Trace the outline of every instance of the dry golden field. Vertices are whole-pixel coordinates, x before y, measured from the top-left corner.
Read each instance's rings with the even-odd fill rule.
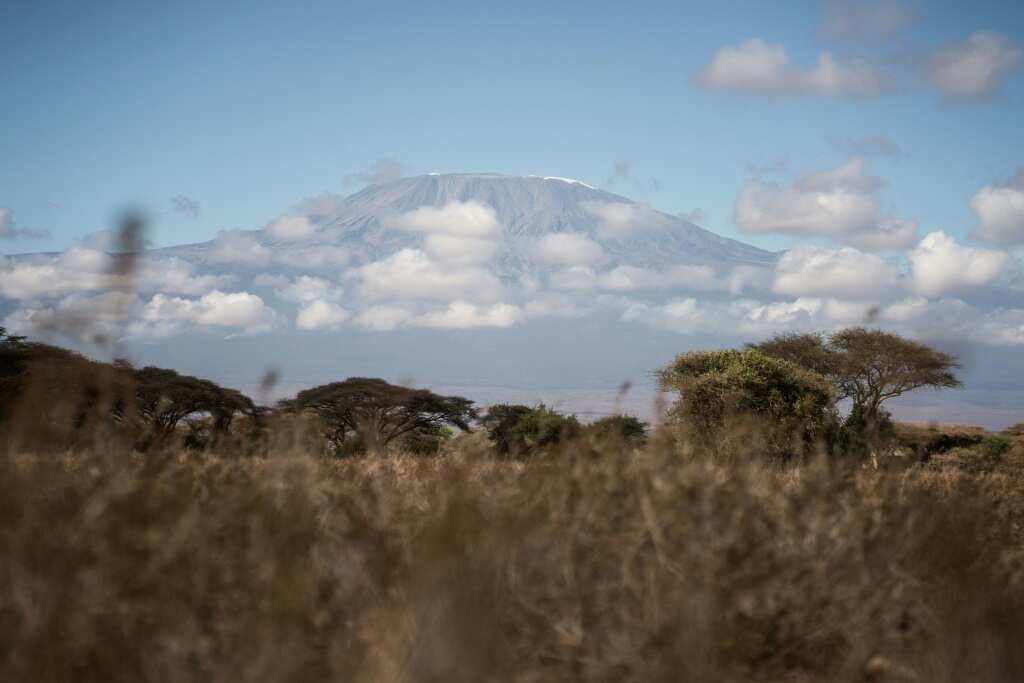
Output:
[[[643,448],[586,437],[525,463],[494,459],[481,433],[457,437],[434,459],[397,454],[335,460],[284,447],[257,458],[182,451],[141,455],[115,449],[41,454],[7,450],[0,461],[0,681],[903,681],[1024,681],[1024,442],[983,468],[952,452],[912,466],[816,462],[784,467],[701,458],[659,433]]]

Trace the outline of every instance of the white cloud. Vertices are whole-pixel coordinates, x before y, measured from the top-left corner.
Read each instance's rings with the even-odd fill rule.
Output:
[[[693,82],[708,88],[732,90],[758,95],[772,96],[787,95],[842,96],[865,97],[878,95],[888,89],[888,79],[876,68],[861,60],[837,62],[829,52],[822,52],[813,68],[806,71],[791,63],[784,46],[752,38],[738,46],[726,46],[719,49],[710,62],[694,74]]]
[[[216,290],[196,299],[189,299],[156,294],[142,308],[139,322],[131,327],[133,333],[142,336],[165,336],[179,332],[183,327],[196,325],[216,327],[237,328],[247,333],[267,332],[273,326],[276,316],[273,310],[266,305],[260,297],[247,292],[226,293]]]
[[[388,219],[384,222],[388,227],[424,235],[423,248],[432,258],[449,263],[462,264],[482,263],[489,260],[498,249],[498,239],[501,233],[501,226],[492,207],[475,201],[466,202],[452,201],[441,207],[426,206]]]
[[[14,331],[25,334],[53,333],[84,341],[97,341],[118,336],[121,324],[128,319],[137,308],[140,302],[137,296],[131,293],[114,291],[95,294],[77,292],[49,305],[39,305],[18,309],[6,317],[3,325]]]
[[[337,304],[323,300],[314,300],[302,306],[297,314],[295,324],[298,329],[306,330],[327,329],[336,329],[350,317],[349,312]]]
[[[870,42],[874,42],[890,38],[905,29],[913,23],[917,16],[916,8],[909,3],[896,0],[826,0],[821,25],[821,29],[835,38]]]
[[[275,293],[283,299],[299,303],[311,303],[319,300],[330,301],[337,301],[342,298],[343,292],[341,288],[334,283],[322,278],[304,275],[282,283],[274,281],[276,288]],[[267,284],[271,284],[268,280],[264,280]]]
[[[0,259],[0,297],[18,300],[58,297],[75,292],[85,292],[113,288],[136,288],[141,291],[155,291],[195,295],[229,285],[234,280],[230,275],[198,274],[192,264],[177,258],[157,258],[147,257],[140,259],[135,279],[112,274],[113,259],[97,249],[81,246],[75,246],[56,256],[45,255],[18,259]]]
[[[780,294],[795,296],[834,297],[842,300],[863,301],[873,301],[891,296],[900,286],[895,269],[884,259],[877,255],[862,252],[852,248],[833,250],[804,246],[798,246],[784,253],[777,262],[772,290]]]
[[[570,266],[575,265],[592,265],[600,261],[605,257],[601,245],[580,233],[570,233],[554,233],[543,236],[535,245],[535,255],[537,259],[545,263]]]
[[[634,321],[686,334],[709,332],[725,334],[764,334],[779,330],[812,329],[818,325],[825,303],[819,298],[800,298],[793,301],[765,303],[744,299],[723,303],[701,302],[692,297],[684,299],[675,299],[665,304],[652,304],[640,302],[629,303],[621,316],[623,321]]]
[[[111,284],[111,279],[105,276],[110,266],[110,259],[106,254],[89,248],[75,246],[55,257],[42,256],[25,259],[8,258],[0,260],[0,296],[10,299],[19,300],[59,296],[73,292],[90,291],[105,288]]]
[[[625,240],[643,231],[662,228],[666,227],[670,222],[668,217],[642,204],[619,202],[587,201],[580,204],[582,209],[599,220],[599,237],[604,239]]]
[[[856,156],[839,167],[801,177],[788,187],[751,178],[741,189],[734,206],[736,224],[748,233],[783,233],[799,235],[827,237],[850,245],[868,249],[886,249],[906,246],[913,242],[917,228],[917,223],[882,214],[878,192],[881,186],[880,179],[866,174],[864,160]]]
[[[420,298],[451,300],[469,298],[480,301],[491,301],[499,299],[502,291],[501,283],[491,272],[479,267],[444,267],[434,262],[424,252],[413,249],[403,249],[381,260],[362,267],[355,273],[361,284],[360,290],[365,297],[373,299],[388,298]]]
[[[966,247],[958,244],[946,233],[940,231],[927,234],[908,255],[912,270],[912,284],[915,291],[925,296],[934,297],[956,289],[986,285],[997,279],[1009,262],[1009,255],[1003,252]]]
[[[415,322],[418,326],[446,329],[461,329],[481,327],[509,327],[523,318],[523,311],[517,306],[505,303],[498,303],[488,307],[483,307],[464,301],[453,301],[443,311],[428,313],[418,317]]]
[[[140,290],[191,295],[197,295],[230,285],[234,281],[234,277],[229,275],[198,274],[193,264],[175,257],[169,258],[143,258],[137,285]]]
[[[636,322],[684,334],[711,333],[749,338],[781,332],[834,329],[864,322],[873,307],[866,303],[846,302],[817,298],[799,298],[795,300],[767,303],[751,300],[740,300],[722,303],[702,302],[694,298],[672,300],[665,304],[625,301],[622,320]],[[945,299],[930,301],[922,297],[912,297],[884,306],[874,319],[876,324],[904,335],[919,338],[944,338],[966,340],[987,344],[1024,345],[1024,309],[1016,308],[982,311],[958,299]]]
[[[495,239],[468,237],[459,235],[437,234],[431,234],[424,237],[423,249],[432,257],[440,261],[453,264],[475,264],[488,262],[500,247]]]
[[[501,228],[494,211],[491,207],[476,201],[463,202],[451,201],[441,207],[425,206],[394,217],[386,223],[391,227],[417,233],[455,235],[478,238],[494,237],[500,234]]]
[[[734,295],[739,295],[746,291],[762,291],[770,288],[773,280],[773,272],[768,268],[744,265],[733,267],[726,279],[726,289]]]
[[[998,93],[1009,73],[1024,62],[1024,51],[1004,36],[990,32],[975,32],[963,42],[947,46],[933,55],[927,64],[927,75],[932,84],[943,94],[950,97],[967,98],[982,98]]]
[[[1003,244],[1024,243],[1024,169],[1017,173],[1015,178],[1004,184],[984,187],[977,191],[968,204],[977,216],[978,224],[975,230],[975,236],[988,241]]]
[[[233,263],[260,266],[269,264],[274,256],[273,251],[261,245],[253,235],[247,232],[234,230],[236,231],[221,231],[212,243],[207,255],[210,261],[216,263]]]
[[[278,240],[287,241],[301,241],[310,239],[317,234],[317,226],[306,215],[284,215],[269,223],[265,229],[270,236]]]

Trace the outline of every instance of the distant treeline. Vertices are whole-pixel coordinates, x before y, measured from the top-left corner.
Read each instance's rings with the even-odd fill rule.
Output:
[[[272,406],[260,406],[242,393],[207,380],[156,367],[135,367],[128,361],[98,362],[71,351],[15,336],[0,327],[0,423],[7,447],[31,450],[106,447],[115,442],[138,453],[169,448],[260,454],[290,443],[337,457],[397,450],[423,455],[438,453],[456,431],[485,433],[496,456],[518,458],[545,452],[570,439],[590,434],[640,444],[649,436],[649,426],[633,416],[613,415],[588,426],[547,406],[498,404],[481,411],[470,399],[387,383],[384,379],[355,377],[310,388]],[[830,334],[784,334],[746,348],[685,353],[657,373],[662,389],[677,395],[659,428],[667,437],[716,456],[755,456],[787,462],[814,454],[870,456],[893,441],[892,422],[884,404],[890,399],[919,388],[958,387],[955,357],[896,335],[866,328],[850,328]],[[837,408],[845,400],[851,407],[845,414]]]

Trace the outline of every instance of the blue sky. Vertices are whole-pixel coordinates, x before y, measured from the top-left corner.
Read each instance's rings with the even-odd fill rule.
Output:
[[[773,249],[791,245],[790,236],[743,234],[733,222],[733,204],[751,166],[786,160],[790,176],[836,167],[847,158],[831,141],[883,136],[900,147],[900,158],[871,158],[868,169],[886,182],[881,194],[885,209],[920,222],[922,233],[940,229],[964,239],[976,221],[966,202],[978,189],[1010,177],[1024,161],[1021,113],[1024,102],[1024,71],[1010,69],[992,97],[946,98],[918,74],[929,55],[978,31],[995,31],[1017,45],[1024,36],[1024,4],[1007,2],[907,4],[915,18],[886,40],[852,41],[823,30],[823,2],[715,2],[656,3],[517,3],[502,7],[481,3],[236,3],[62,2],[6,3],[0,11],[0,79],[5,97],[0,142],[0,206],[10,209],[19,229],[50,231],[50,239],[24,238],[0,243],[3,253],[63,249],[83,235],[108,227],[112,214],[126,206],[144,207],[154,218],[156,243],[163,245],[208,239],[221,229],[260,227],[291,204],[314,193],[355,191],[344,179],[383,157],[397,157],[410,172],[486,171],[571,176],[604,186],[616,160],[629,161],[630,175],[610,188],[669,212],[703,209],[709,229]],[[721,48],[755,38],[784,46],[793,65],[809,69],[825,49],[839,59],[864,58],[887,69],[898,80],[894,93],[865,97],[765,96],[695,85],[691,78]],[[170,210],[170,198],[180,194],[196,200],[203,208],[197,219]]]

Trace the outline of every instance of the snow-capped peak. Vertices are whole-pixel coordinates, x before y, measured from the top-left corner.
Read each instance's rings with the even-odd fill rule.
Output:
[[[565,183],[581,185],[590,189],[597,189],[595,187],[577,179],[553,176],[530,176],[535,178],[539,177],[543,180],[549,180],[565,182]]]

